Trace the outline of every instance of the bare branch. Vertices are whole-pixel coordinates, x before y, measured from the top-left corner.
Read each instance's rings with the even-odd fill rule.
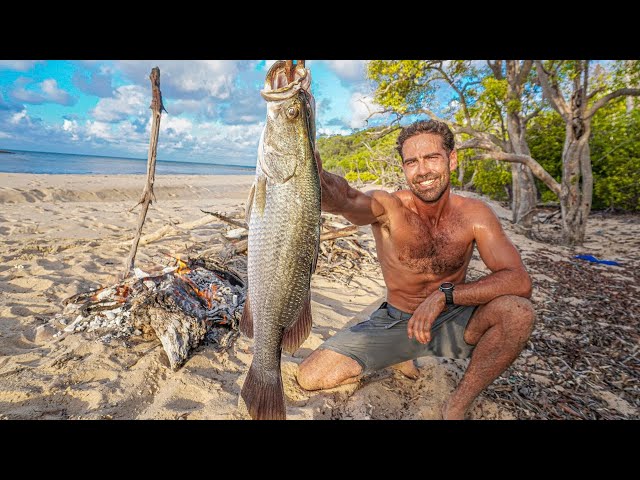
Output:
[[[535,62],[537,74],[544,93],[554,109],[561,115],[565,122],[570,121],[570,110],[559,90],[557,83],[553,82],[552,81],[548,72],[544,68],[540,60],[536,60]]]
[[[464,92],[462,91],[456,86],[454,81],[447,74],[443,69],[441,65],[434,68],[438,71],[445,77],[444,80],[446,80],[454,91],[458,94],[468,126],[472,125],[470,113],[469,113],[466,101],[464,97]]]
[[[539,106],[533,111],[527,115],[523,118],[523,124],[525,125],[532,119],[539,114],[542,110],[542,106]]]
[[[502,140],[498,137],[492,134],[485,132],[478,131],[470,127],[455,125],[453,125],[452,130],[454,130],[454,133],[465,133],[478,138],[484,139],[485,141],[490,142],[497,147],[504,151],[508,151],[509,149],[506,142]]]
[[[489,60],[486,62],[493,72],[494,75],[496,79],[501,80],[504,78],[502,71],[502,60],[497,60],[493,63]]]
[[[483,82],[480,80],[475,80],[477,81],[472,81],[465,83],[462,87],[462,91],[464,91],[469,87],[473,85],[480,84]]]
[[[458,150],[470,149],[472,148],[477,149],[488,150],[497,152],[496,147],[493,143],[489,142],[484,139],[478,138],[472,138],[460,144],[455,148]]]
[[[397,124],[391,124],[383,129],[375,132],[370,132],[368,133],[373,141],[382,138],[387,135],[401,128],[401,126]]]
[[[605,90],[605,87],[598,87],[590,93],[587,97],[588,100],[592,99],[595,96]]]
[[[524,60],[523,65],[522,63],[522,68],[517,76],[517,81],[518,85],[523,85],[526,81],[529,74],[533,66],[533,60]]]
[[[514,163],[521,163],[526,165],[530,168],[534,175],[544,183],[560,198],[561,192],[561,185],[534,159],[530,156],[526,155],[515,154],[500,152],[490,152],[492,153],[482,154],[474,157],[474,159],[482,159],[499,160]]]
[[[600,108],[604,106],[610,101],[615,98],[622,96],[640,96],[640,89],[636,88],[621,88],[601,98],[597,101],[593,105],[586,115],[586,119],[588,119],[594,115]]]

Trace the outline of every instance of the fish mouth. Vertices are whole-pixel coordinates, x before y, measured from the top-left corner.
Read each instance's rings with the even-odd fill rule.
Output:
[[[305,68],[304,63],[300,61],[291,67],[290,78],[288,76],[287,61],[279,60],[274,63],[268,71],[265,80],[264,87],[260,92],[263,98],[268,101],[279,100],[283,100],[293,97],[301,89],[309,91],[311,81],[309,71]]]

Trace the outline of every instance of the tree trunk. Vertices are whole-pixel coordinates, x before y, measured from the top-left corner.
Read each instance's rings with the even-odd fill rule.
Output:
[[[629,71],[632,67],[633,60],[627,60],[626,65],[627,63],[627,69],[629,69],[625,75],[626,85],[629,88],[633,88],[636,86],[631,82],[631,77]],[[625,104],[626,104],[626,113],[631,113],[635,106],[635,96],[627,96]]]
[[[568,124],[562,160],[563,164],[562,189],[560,200],[561,207],[564,239],[568,245],[580,245],[584,242],[587,220],[591,208],[593,189],[593,179],[592,174],[589,142],[590,127],[578,138],[572,124]]]
[[[459,161],[458,164],[458,180],[461,186],[461,190],[465,190],[464,178],[465,172],[465,163],[467,162]]]
[[[537,205],[537,190],[534,181],[534,176],[530,168],[524,164],[516,163],[512,163],[512,219],[513,223],[519,224],[527,229],[531,228],[532,216],[527,214]],[[524,131],[520,117],[517,113],[509,113],[507,117],[507,126],[513,153],[530,156],[531,154],[524,136]]]
[[[519,224],[526,228],[530,228],[532,219],[531,215],[526,215],[537,205],[537,190],[534,182],[534,178],[533,174],[528,166],[517,163],[512,163],[512,186],[513,190],[512,207],[512,219],[513,223]],[[526,155],[530,155],[529,148],[518,148],[514,153]]]
[[[507,129],[512,150],[512,153],[531,156],[525,137],[525,127],[521,111],[521,98],[524,81],[520,76],[522,66],[519,61],[507,60],[507,79],[508,83],[507,100]],[[526,215],[537,205],[537,191],[534,181],[534,175],[528,166],[518,163],[512,163],[512,222],[524,227],[528,233],[533,219],[531,215]]]

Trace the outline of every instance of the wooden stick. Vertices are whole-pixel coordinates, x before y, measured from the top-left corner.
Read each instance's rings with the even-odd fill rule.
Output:
[[[348,236],[358,231],[358,225],[352,225],[344,228],[329,231],[321,234],[320,241],[325,241]]]
[[[168,235],[178,234],[181,231],[189,230],[203,226],[213,222],[217,219],[211,216],[205,216],[197,220],[176,225],[166,225],[153,233],[144,236],[139,239],[139,245],[144,245],[150,243]],[[120,243],[123,244],[129,243],[127,241]]]
[[[218,212],[212,212],[201,209],[202,212],[207,214],[212,215],[228,223],[237,227],[244,228],[248,228],[247,224],[245,222],[241,222],[236,220],[234,220]]]
[[[142,204],[141,210],[138,219],[138,224],[136,233],[132,243],[130,252],[125,264],[121,279],[123,280],[130,274],[134,267],[135,258],[144,223],[149,206],[154,196],[153,187],[155,176],[155,171],[157,148],[161,114],[164,109],[160,87],[160,72],[159,67],[154,67],[151,72],[150,77],[152,88],[152,101],[150,107],[152,111],[152,122],[150,143],[148,152],[147,175],[147,182],[143,191],[141,199],[138,204]]]

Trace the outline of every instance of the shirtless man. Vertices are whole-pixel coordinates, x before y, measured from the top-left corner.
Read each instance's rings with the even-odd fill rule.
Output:
[[[398,148],[409,189],[390,193],[380,190],[363,193],[350,187],[344,178],[324,171],[318,154],[322,191],[322,210],[341,215],[356,225],[372,225],[378,257],[387,289],[387,301],[365,321],[339,332],[330,338],[300,364],[297,377],[299,384],[308,391],[357,382],[363,375],[393,365],[410,378],[416,378],[419,373],[413,362],[418,357],[431,355],[454,358],[471,358],[463,378],[442,408],[443,419],[462,419],[476,397],[516,359],[529,338],[534,322],[534,313],[530,300],[531,282],[517,250],[504,232],[496,215],[484,202],[450,193],[450,173],[458,166],[453,133],[444,123],[431,120],[417,122],[403,130],[398,139]],[[491,273],[473,282],[466,282],[466,273],[475,245]]]

